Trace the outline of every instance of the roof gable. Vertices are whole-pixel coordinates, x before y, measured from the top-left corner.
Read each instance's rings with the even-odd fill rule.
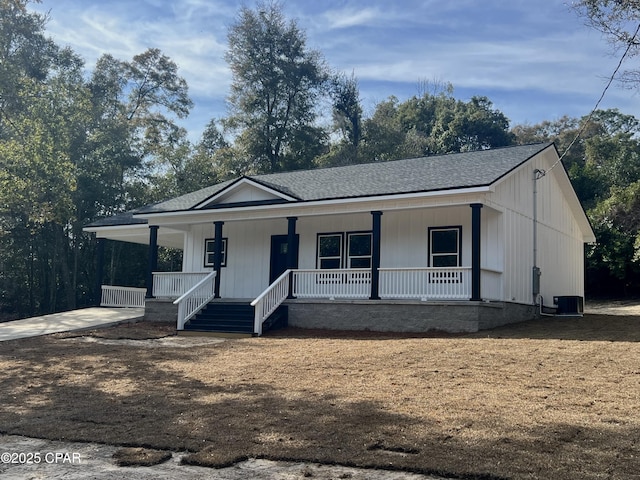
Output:
[[[282,193],[275,189],[257,182],[248,177],[242,177],[193,207],[195,209],[221,208],[223,207],[281,203],[289,201],[294,201],[297,199]]]

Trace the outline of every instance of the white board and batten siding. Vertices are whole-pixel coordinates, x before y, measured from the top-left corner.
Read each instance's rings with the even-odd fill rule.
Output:
[[[505,300],[531,304],[533,284],[532,275],[534,242],[533,237],[533,201],[534,193],[533,178],[535,169],[550,171],[536,182],[537,190],[537,263],[542,273],[540,287],[546,305],[551,305],[553,295],[584,295],[584,238],[583,233],[572,211],[567,195],[574,195],[572,191],[567,191],[568,179],[561,164],[551,169],[557,158],[552,150],[548,150],[522,166],[496,185],[495,191],[487,196],[487,204],[502,212],[504,233],[504,278]]]
[[[462,226],[462,265],[469,267],[471,263],[471,208],[467,205],[459,206],[391,211],[384,212],[382,217],[381,246],[381,268],[402,267],[424,267],[428,265],[428,227]],[[255,298],[268,286],[270,270],[271,242],[272,235],[287,235],[287,219],[272,219],[268,220],[234,221],[224,222],[223,237],[228,239],[227,254],[227,266],[222,268],[221,283],[221,296],[229,298]],[[299,216],[295,230],[299,237],[299,269],[317,269],[317,234],[372,231],[372,215],[368,213]],[[204,267],[204,249],[205,239],[214,238],[214,224],[199,224],[190,226],[185,243],[183,271],[203,271],[212,269]],[[489,241],[496,232],[488,229],[486,233],[493,232],[487,239],[487,252],[498,247]],[[500,266],[500,260],[492,261],[493,266]]]
[[[222,268],[221,283],[221,296],[229,298],[255,298],[269,286],[271,251],[271,237],[275,235],[287,235],[287,218],[277,219],[226,222],[223,226],[223,237],[228,239],[227,256],[227,266]],[[299,217],[296,227],[296,232],[299,236],[299,269],[316,269],[316,251],[317,233],[328,233],[361,230],[371,230],[371,216],[363,214],[326,217]],[[204,267],[204,249],[205,239],[214,238],[214,224],[200,224],[191,226],[188,233],[183,263],[183,271],[212,270]]]
[[[226,298],[255,298],[268,286],[270,261],[270,240],[272,235],[286,234],[288,221],[284,220],[260,220],[237,222],[225,222],[223,226],[223,238],[228,238],[227,249],[227,266],[221,268],[221,297]],[[212,267],[205,267],[205,240],[214,238],[214,224],[198,224],[191,226],[187,235],[188,239],[183,258],[183,271],[211,271]]]

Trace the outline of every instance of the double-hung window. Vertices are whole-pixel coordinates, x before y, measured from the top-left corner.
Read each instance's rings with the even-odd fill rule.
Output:
[[[372,248],[372,234],[369,232],[356,232],[347,234],[347,268],[371,268]]]
[[[326,233],[318,234],[317,247],[317,265],[319,269],[334,269],[347,268],[351,269],[362,268],[371,268],[372,259],[372,232],[349,232],[341,233]]]
[[[215,239],[211,238],[209,239],[205,239],[204,267],[214,267],[215,249]],[[228,239],[223,237],[222,242],[222,258],[221,267],[227,267],[227,247]]]
[[[319,269],[342,269],[343,233],[332,233],[330,234],[319,234],[317,241],[317,265]]]
[[[461,264],[461,227],[434,227],[429,229],[429,266],[438,268],[447,267],[459,267]]]
[[[462,249],[462,237],[461,233],[462,227],[457,226],[455,227],[433,227],[428,229],[429,247],[429,266],[436,268],[461,267]],[[460,271],[443,270],[441,271],[430,272],[429,279],[432,283],[458,283],[462,280]]]

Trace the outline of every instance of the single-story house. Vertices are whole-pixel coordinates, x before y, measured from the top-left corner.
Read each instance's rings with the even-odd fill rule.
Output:
[[[290,326],[331,329],[397,331],[473,331],[531,318],[537,314],[553,311],[554,299],[575,299],[578,314],[584,293],[584,245],[596,239],[552,142],[385,162],[269,174],[244,176],[88,225],[84,230],[95,233],[97,238],[149,244],[147,307],[163,303],[174,309],[178,330],[210,328],[227,331],[242,331],[238,324],[245,322],[244,331],[261,335],[265,321],[285,308]],[[182,272],[156,272],[158,245],[183,249]]]

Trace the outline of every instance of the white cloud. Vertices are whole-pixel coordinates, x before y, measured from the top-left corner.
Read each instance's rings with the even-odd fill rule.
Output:
[[[379,101],[391,95],[416,94],[419,79],[439,79],[453,84],[455,89],[487,94],[497,105],[501,100],[511,110],[504,113],[515,119],[527,111],[538,112],[529,119],[536,122],[545,111],[569,113],[591,107],[618,60],[609,56],[609,46],[597,33],[588,29],[565,4],[558,2],[533,3],[529,0],[495,1],[457,0],[453,2],[438,0],[410,0],[400,3],[375,0],[326,0],[322,2],[283,2],[284,8],[307,34],[309,46],[323,52],[330,67],[349,73],[354,70],[369,97]],[[192,96],[197,99],[200,116],[210,109],[210,117],[224,115],[220,109],[229,89],[231,75],[224,58],[227,28],[235,20],[239,5],[233,0],[143,0],[134,2],[129,0],[45,0],[31,7],[43,11],[52,10],[47,30],[59,44],[70,46],[85,59],[90,70],[99,55],[107,52],[126,60],[150,47],[158,47],[176,62],[189,85]],[[639,99],[627,91],[611,88],[603,106],[619,106],[626,113],[640,112]],[[246,0],[250,7],[258,0]]]
[[[179,73],[186,78],[192,93],[201,96],[214,95],[226,92],[230,79],[230,73],[223,58],[226,47],[226,28],[224,24],[235,11],[227,5],[201,0],[182,1],[179,8],[167,9],[167,2],[160,0],[145,3],[129,2],[125,5],[114,3],[85,4],[78,2],[49,6],[43,3],[43,9],[50,8],[50,21],[46,29],[58,44],[70,46],[87,61],[87,69],[92,69],[98,57],[107,52],[122,60],[128,60],[149,48],[159,48],[179,66]],[[149,5],[162,14],[155,14],[148,9]]]
[[[338,10],[330,10],[325,12],[323,16],[328,23],[327,27],[330,29],[339,29],[370,24],[381,18],[381,13],[378,9],[374,8],[355,9],[351,8],[345,8]]]

